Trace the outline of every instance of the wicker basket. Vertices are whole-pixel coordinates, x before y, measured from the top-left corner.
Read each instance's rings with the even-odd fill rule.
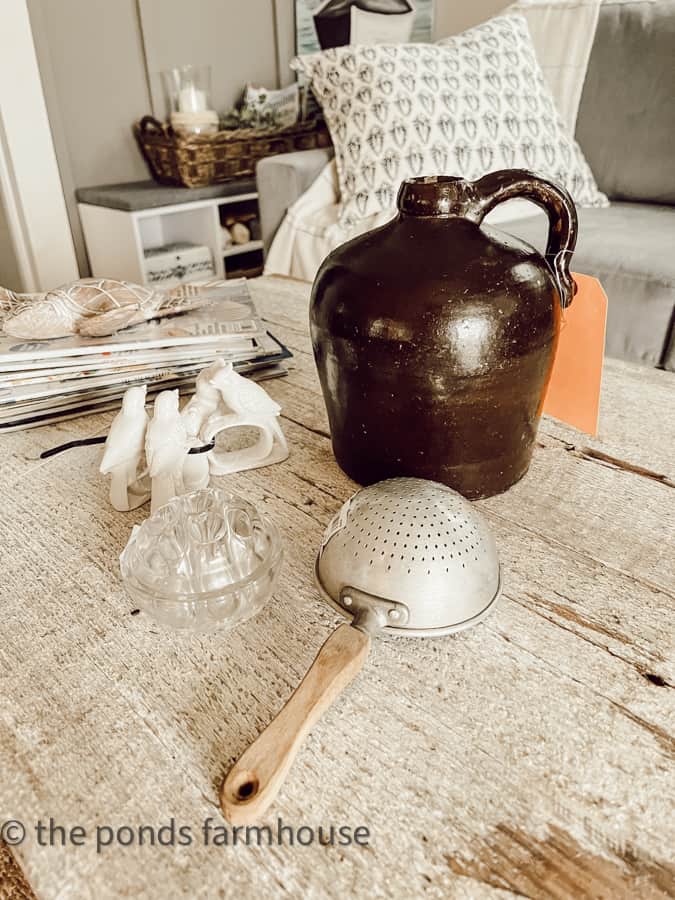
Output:
[[[146,116],[134,125],[134,134],[153,177],[158,183],[185,186],[191,188],[211,185],[254,174],[256,163],[264,157],[294,151],[332,146],[324,120],[314,119],[283,129],[243,129],[219,131],[215,134],[185,136],[174,133],[173,129],[150,116]]]

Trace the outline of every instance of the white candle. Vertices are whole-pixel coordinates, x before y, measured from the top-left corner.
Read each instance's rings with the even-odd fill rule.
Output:
[[[189,85],[180,90],[178,103],[180,112],[200,112],[207,109],[206,97],[206,93],[193,85]]]

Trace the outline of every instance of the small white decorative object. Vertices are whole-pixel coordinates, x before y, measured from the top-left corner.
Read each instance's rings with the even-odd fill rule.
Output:
[[[148,417],[145,410],[146,385],[128,388],[124,396],[121,410],[113,421],[105,444],[100,470],[102,474],[111,474],[110,493],[110,500],[113,507],[121,512],[134,509],[146,502],[150,496],[150,482],[147,475],[139,477],[139,468],[142,462]]]
[[[226,362],[219,360],[210,368],[209,383],[217,389],[226,408],[230,411],[246,417],[253,415],[263,418],[276,418],[281,412],[281,406],[274,401],[260,385],[236,372],[231,362]]]
[[[211,69],[209,65],[199,65],[190,64],[163,71],[162,76],[167,104],[167,113],[175,132],[187,134],[215,133],[218,129],[218,114],[211,107]]]
[[[256,444],[243,450],[225,451],[212,450],[210,454],[210,470],[212,474],[221,475],[269,465],[282,461],[288,457],[288,446],[278,420],[281,408],[260,385],[238,374],[230,363],[218,362],[217,368],[210,367],[209,383],[218,390],[221,400],[218,411],[211,414],[201,430],[201,437],[206,442],[211,442],[219,432],[232,428],[251,426],[259,430],[260,436]]]
[[[167,106],[167,113],[198,113],[211,109],[211,67],[207,64],[186,64],[165,70],[161,73]]]
[[[123,398],[121,410],[113,421],[104,449],[100,472],[111,475],[110,499],[114,508],[121,511],[133,510],[151,498],[151,514],[176,496],[208,488],[211,474],[223,475],[280,462],[288,457],[288,446],[279,423],[281,408],[261,386],[235,372],[231,362],[217,359],[197,376],[194,396],[180,411],[178,390],[163,391],[155,397],[153,418],[149,420],[145,410],[146,385],[128,388]],[[241,450],[226,451],[204,446],[213,443],[217,434],[228,429],[253,426],[260,435],[254,445]],[[193,448],[203,448],[203,452],[188,452]]]
[[[235,222],[231,227],[230,231],[231,233],[232,242],[237,245],[248,243],[251,238],[250,230],[243,222]]]
[[[146,282],[160,290],[199,280],[207,280],[215,276],[215,267],[211,251],[207,246],[194,244],[186,241],[181,241],[146,249],[144,253],[144,270]]]
[[[402,44],[410,42],[416,14],[413,4],[408,2],[401,2],[394,14],[373,12],[369,10],[362,10],[355,4],[350,4],[350,45],[379,44]]]
[[[230,364],[217,357],[210,365],[201,371],[197,377],[195,385],[195,393],[187,405],[186,409],[198,408],[201,418],[200,427],[218,408],[222,401],[221,393],[214,381],[219,372]]]
[[[209,454],[207,452],[187,455],[184,463],[182,476],[184,492],[188,493],[194,490],[204,489],[208,486],[210,477]],[[186,428],[189,447],[198,447],[202,442],[199,436],[201,425],[201,420],[198,412],[195,408],[190,409],[189,405],[181,413]]]
[[[281,128],[291,127],[297,122],[300,114],[299,84],[295,83],[284,88],[272,90],[248,84],[244,96],[244,106],[259,114],[266,113],[271,113],[277,126]]]
[[[222,242],[222,249],[225,250],[233,243],[232,236],[231,232],[227,226],[221,226]]]
[[[145,450],[149,473],[152,480],[151,509],[152,513],[176,496],[183,493],[183,468],[188,452],[188,437],[186,427],[179,410],[179,390],[163,391],[157,395],[154,405],[154,415],[147,428],[145,443]]]
[[[178,111],[184,113],[195,113],[207,110],[207,99],[206,92],[197,87],[193,84],[188,84],[180,90],[178,98]]]
[[[170,119],[173,130],[178,133],[185,134],[209,134],[218,132],[218,114],[212,110],[205,110],[201,112],[176,112],[172,113]]]
[[[195,394],[184,408],[181,415],[185,424],[189,446],[197,446],[207,442],[202,440],[200,436],[205,422],[217,409],[221,400],[221,394],[209,379],[225,364],[221,360],[217,360],[199,374],[196,380]],[[205,488],[209,481],[209,459],[210,453],[187,455],[183,469],[183,476],[184,488],[186,492]]]

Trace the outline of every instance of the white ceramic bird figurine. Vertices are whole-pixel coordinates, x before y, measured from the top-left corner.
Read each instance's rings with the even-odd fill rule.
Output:
[[[260,385],[241,375],[234,370],[232,363],[228,362],[223,364],[210,377],[211,384],[218,389],[225,405],[230,411],[246,417],[277,417],[281,411],[280,405],[275,402]]]
[[[182,472],[183,484],[184,493],[208,488],[210,474],[208,452],[186,455]],[[203,422],[203,418],[197,408],[190,409],[188,405],[181,414],[186,430],[188,447],[199,446],[202,442],[199,436]]]
[[[200,419],[200,427],[209,416],[216,412],[222,400],[221,392],[215,385],[213,379],[224,367],[231,366],[231,363],[225,363],[221,358],[217,358],[209,366],[201,371],[197,377],[195,384],[195,393],[183,410],[183,415],[188,415],[195,420]]]
[[[230,362],[222,363],[210,377],[210,383],[220,392],[221,402],[216,413],[212,414],[204,425],[201,434],[203,439],[210,440],[219,432],[227,429],[251,425],[259,429],[260,435],[257,443],[247,449],[224,452],[213,451],[210,455],[210,469],[213,474],[224,474],[279,462],[288,457],[288,446],[279,422],[281,408],[261,386],[236,372]]]
[[[151,514],[174,497],[182,493],[184,489],[182,474],[185,460],[188,450],[188,437],[186,427],[179,410],[179,391],[163,391],[157,395],[154,405],[154,415],[146,430],[145,450],[149,473],[152,480]]]
[[[212,384],[211,379],[225,364],[222,359],[216,359],[211,365],[201,371],[196,380],[195,393],[181,413],[187,430],[189,446],[195,446],[201,443],[200,434],[203,426],[207,419],[216,412],[221,402],[221,392]],[[185,492],[207,488],[209,481],[209,453],[187,455],[184,466],[183,475]]]
[[[209,465],[208,452],[186,455],[182,473],[184,493],[188,493],[192,491],[205,489],[209,483]],[[190,409],[188,404],[181,414],[186,430],[188,447],[199,446],[202,442],[199,436],[203,420],[197,407]]]
[[[122,408],[113,421],[105,444],[100,468],[101,474],[111,474],[110,497],[112,506],[119,511],[126,511],[137,508],[150,498],[150,482],[147,476],[139,478],[139,466],[142,460],[148,417],[145,410],[146,393],[147,389],[144,385],[131,387],[125,392],[122,403]]]

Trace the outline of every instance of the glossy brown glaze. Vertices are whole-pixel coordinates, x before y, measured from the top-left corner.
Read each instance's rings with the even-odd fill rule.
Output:
[[[402,184],[398,199],[398,214],[392,221],[335,249],[323,264],[314,283],[310,314],[312,342],[330,423],[334,454],[344,471],[362,485],[395,476],[417,476],[445,482],[470,498],[486,497],[506,489],[527,472],[561,321],[561,309],[571,302],[575,288],[568,269],[576,238],[576,216],[572,200],[563,189],[519,169],[492,173],[474,183],[447,177],[413,179]],[[484,216],[499,203],[513,197],[526,197],[546,209],[550,225],[546,260],[531,246],[481,225]]]

